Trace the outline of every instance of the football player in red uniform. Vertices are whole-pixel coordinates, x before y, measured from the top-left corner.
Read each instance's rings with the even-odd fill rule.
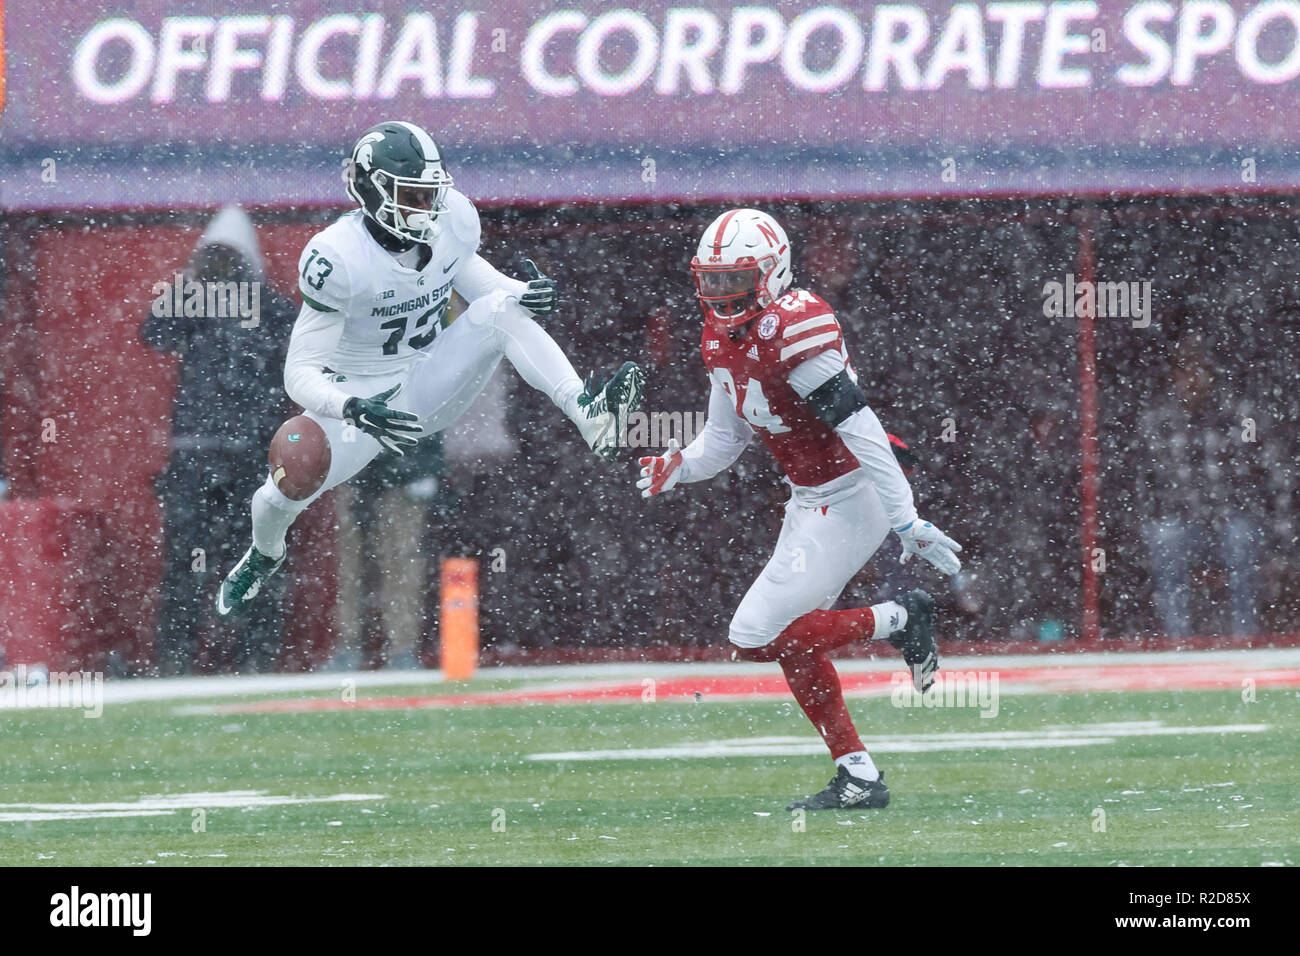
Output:
[[[729,636],[737,659],[778,662],[796,699],[825,741],[837,766],[836,775],[822,792],[790,804],[788,810],[886,807],[890,794],[853,726],[829,652],[852,641],[885,639],[903,654],[918,690],[929,690],[938,668],[931,597],[919,589],[873,607],[829,610],[845,586],[880,547],[891,528],[901,538],[903,562],[918,554],[947,576],[960,571],[960,545],[916,514],[912,492],[886,432],[868,405],[846,352],[841,328],[828,303],[810,292],[792,289],[790,244],[781,225],[762,211],[734,208],[708,226],[691,266],[704,316],[702,355],[712,384],[706,428],[684,450],[671,441],[664,456],[642,458],[639,485],[644,498],[667,492],[678,483],[704,481],[732,465],[756,432],[779,461],[792,488],[776,550],[733,614]]]

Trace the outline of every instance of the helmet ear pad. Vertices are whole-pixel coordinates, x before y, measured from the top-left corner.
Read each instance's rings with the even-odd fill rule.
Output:
[[[770,307],[784,292],[791,285],[791,277],[788,269],[784,267],[779,256],[775,255],[768,255],[757,259],[760,275],[758,301],[761,308]]]
[[[793,278],[790,268],[782,262],[779,256],[772,256],[772,267],[765,273],[763,282],[765,289],[771,300],[765,305],[769,305],[778,299],[791,287]]]
[[[391,199],[385,181],[386,175],[383,170],[376,169],[370,173],[367,179],[374,191],[378,200],[377,208],[373,212],[374,217],[385,225],[396,226],[394,214],[395,206]]]

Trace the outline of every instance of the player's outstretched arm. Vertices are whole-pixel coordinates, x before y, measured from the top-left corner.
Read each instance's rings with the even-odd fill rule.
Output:
[[[558,305],[558,295],[555,282],[542,274],[531,260],[524,262],[529,281],[522,281],[504,275],[477,253],[481,238],[481,225],[478,213],[470,200],[454,189],[449,191],[446,200],[448,207],[448,227],[454,235],[469,250],[464,260],[456,259],[447,269],[458,266],[453,278],[453,288],[468,304],[501,289],[537,318],[550,314]]]
[[[663,456],[640,458],[641,471],[637,485],[645,499],[667,491],[680,482],[693,482],[706,480],[731,466],[739,457],[753,436],[753,431],[739,416],[729,394],[715,382],[711,388],[708,417],[705,427],[695,439],[683,450],[673,438]]]
[[[460,268],[452,286],[468,303],[499,289],[503,290],[534,316],[539,318],[551,314],[558,305],[559,298],[556,282],[542,273],[531,259],[525,261],[525,269],[528,276],[527,282],[511,278],[500,272],[479,255],[475,254]]]
[[[904,564],[914,555],[921,556],[943,573],[954,576],[962,566],[956,555],[962,546],[929,523],[918,517],[910,485],[903,472],[888,436],[845,363],[842,354],[825,352],[795,369],[790,378],[791,385],[808,402],[814,413],[834,429],[857,459],[878,493],[892,528],[899,536],[903,551],[900,560]]]

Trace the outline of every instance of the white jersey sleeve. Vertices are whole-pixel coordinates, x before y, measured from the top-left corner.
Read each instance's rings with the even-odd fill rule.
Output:
[[[875,413],[868,407],[863,407],[840,423],[836,430],[841,439],[855,457],[875,488],[893,529],[901,528],[917,518],[912,490],[893,452],[888,436]],[[856,379],[843,353],[829,350],[800,364],[790,374],[789,383],[801,398],[805,398],[848,367],[851,376]]]
[[[340,251],[318,234],[304,248],[298,263],[299,290],[304,302],[319,312],[347,312],[351,303],[353,289],[348,265]]]
[[[917,518],[912,489],[893,452],[888,436],[875,413],[870,407],[863,407],[840,423],[836,430],[841,439],[857,459],[875,488],[893,529],[901,529]]]
[[[457,275],[453,286],[456,292],[469,303],[498,289],[504,290],[518,302],[528,287],[524,282],[505,276],[479,255],[475,254],[461,268]]]
[[[330,418],[343,419],[343,407],[349,396],[330,381],[324,370],[336,350],[345,327],[345,317],[342,311],[321,311],[305,303],[292,330],[285,366],[284,385],[289,397],[305,409]]]
[[[804,399],[846,368],[846,359],[842,351],[826,350],[796,366],[791,372],[788,379],[790,385],[799,396]]]
[[[697,437],[683,450],[680,482],[695,482],[709,479],[732,465],[744,451],[754,434],[752,429],[738,414],[731,397],[717,381],[713,381],[710,394],[707,422]]]
[[[460,192],[452,190],[447,197],[446,227],[461,246],[469,250],[454,276],[453,288],[468,304],[500,288],[518,300],[527,288],[525,283],[502,274],[477,253],[481,240],[481,223],[478,212],[471,201]]]

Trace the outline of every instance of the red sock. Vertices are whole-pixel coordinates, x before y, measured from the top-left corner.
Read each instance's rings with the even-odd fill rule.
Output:
[[[865,749],[857,733],[845,704],[838,675],[826,651],[820,650],[809,653],[783,656],[780,661],[783,672],[794,696],[827,745],[833,759]]]
[[[838,675],[827,652],[853,641],[870,637],[874,630],[874,614],[868,607],[836,611],[817,610],[805,614],[790,624],[768,645],[758,648],[736,648],[736,655],[739,659],[762,661],[779,661],[792,693],[829,748],[833,759],[865,749],[857,733],[845,704]]]

